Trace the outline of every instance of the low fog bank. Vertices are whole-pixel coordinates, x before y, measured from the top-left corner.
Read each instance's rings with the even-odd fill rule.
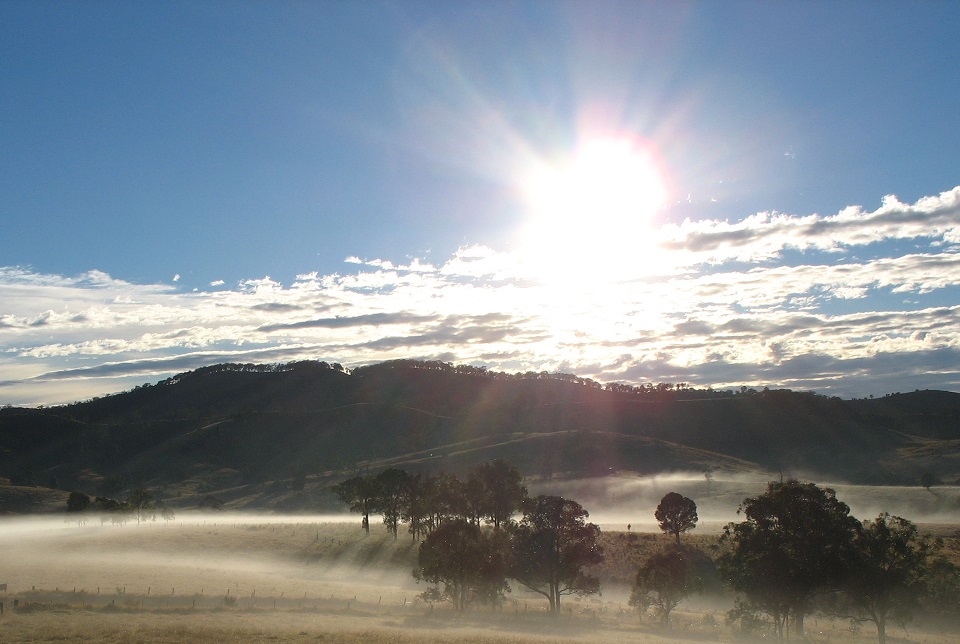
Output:
[[[606,530],[625,530],[659,532],[654,517],[655,508],[666,493],[677,492],[692,499],[697,503],[700,531],[719,531],[726,523],[744,519],[736,512],[745,498],[762,494],[771,479],[760,474],[718,474],[708,482],[701,472],[677,472],[649,476],[623,475],[578,479],[561,479],[527,482],[530,495],[555,494],[578,501],[590,514],[590,520]],[[854,516],[862,520],[872,519],[884,512],[919,523],[937,523],[960,524],[960,486],[935,486],[928,490],[919,486],[865,486],[803,478],[835,490],[839,499],[849,505]],[[355,524],[359,530],[360,516],[346,512],[315,514],[290,514],[230,512],[201,512],[177,510],[174,520],[165,521],[159,514],[153,519],[141,523],[140,528],[179,526],[221,526]],[[78,530],[77,520],[84,520],[83,530],[117,528],[112,523],[113,515],[89,512],[81,514],[67,513],[0,517],[0,540],[9,539],[36,538],[66,530]],[[379,517],[370,517],[375,532],[380,522]],[[136,525],[136,518],[128,518],[125,523]]]
[[[528,485],[531,494],[556,494],[575,500],[590,512],[590,520],[607,530],[625,530],[628,524],[635,531],[658,531],[654,516],[655,509],[666,493],[677,492],[696,501],[701,530],[720,530],[727,522],[744,520],[737,512],[744,499],[764,493],[771,478],[757,474],[734,476],[719,474],[708,482],[702,473],[678,472],[651,476],[618,475],[609,477],[567,480],[539,481]],[[953,486],[934,487],[929,490],[918,486],[871,486],[836,483],[813,479],[820,486],[834,489],[839,499],[850,506],[852,515],[862,520],[872,519],[883,512],[902,517],[917,523],[960,523],[960,488]]]
[[[364,537],[358,518],[347,514],[301,515],[265,515],[222,513],[178,513],[176,520],[136,522],[135,518],[123,524],[100,523],[98,514],[88,515],[86,524],[76,522],[77,513],[0,519],[0,582],[8,585],[9,592],[64,589],[90,594],[153,596],[162,589],[163,595],[180,598],[197,595],[205,601],[231,594],[251,600],[268,595],[278,600],[345,597],[344,580],[349,580],[350,596],[376,602],[382,596],[414,597],[417,588],[410,572],[413,545],[408,538],[395,542],[385,529]]]
[[[173,520],[167,521],[158,515],[154,518],[142,521],[138,526],[135,518],[127,517],[125,526],[133,525],[140,528],[178,526],[242,526],[265,525],[301,525],[332,523],[355,523],[360,526],[358,515],[346,513],[307,515],[298,514],[290,515],[223,512],[201,512],[177,511]],[[75,533],[78,529],[78,522],[84,522],[80,529],[89,531],[117,529],[117,525],[111,523],[112,513],[86,512],[54,514],[9,516],[0,517],[0,540],[33,538],[69,530]],[[101,516],[106,520],[101,525]]]

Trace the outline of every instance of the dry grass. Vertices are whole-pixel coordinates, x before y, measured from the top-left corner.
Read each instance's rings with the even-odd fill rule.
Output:
[[[0,642],[88,641],[93,642],[362,642],[620,642],[629,641],[674,642],[692,640],[731,641],[736,634],[723,621],[728,604],[712,606],[693,600],[676,611],[673,629],[663,632],[628,608],[621,580],[630,583],[641,560],[664,545],[668,537],[658,534],[608,532],[602,534],[609,561],[597,571],[607,580],[603,597],[566,598],[560,619],[549,618],[540,596],[515,589],[501,611],[477,610],[459,616],[446,606],[429,607],[415,598],[425,587],[416,585],[410,574],[417,551],[407,535],[396,541],[379,525],[366,537],[355,523],[276,523],[209,518],[205,524],[89,525],[81,528],[60,523],[36,532],[0,532],[0,583],[8,583],[9,592],[0,596],[7,610],[0,617]],[[853,634],[845,622],[810,621],[810,641],[875,642],[871,628]],[[922,630],[891,634],[908,641],[944,644],[957,639]],[[686,535],[684,541],[708,550],[717,534]],[[949,537],[950,526],[940,526],[936,531]]]

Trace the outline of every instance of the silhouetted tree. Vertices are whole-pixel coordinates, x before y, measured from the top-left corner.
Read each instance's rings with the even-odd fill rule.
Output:
[[[144,488],[136,488],[130,494],[127,500],[127,503],[133,511],[138,525],[146,519],[155,517],[154,493]]]
[[[96,496],[93,502],[94,507],[98,510],[104,512],[118,512],[122,510],[125,505],[114,499],[98,496]]]
[[[332,490],[341,502],[348,505],[351,512],[360,513],[362,517],[361,521],[363,529],[369,534],[370,527],[369,518],[370,513],[377,511],[377,503],[379,496],[377,481],[371,476],[358,475],[333,486]]]
[[[711,496],[712,492],[713,483],[715,479],[715,471],[712,465],[705,468],[703,473],[706,484],[706,495],[708,498]]]
[[[882,513],[874,521],[866,521],[854,541],[854,557],[852,569],[844,585],[845,594],[849,601],[848,611],[838,611],[859,621],[872,621],[877,628],[879,644],[886,643],[886,625],[891,621],[904,626],[919,606],[919,598],[923,590],[923,576],[925,572],[929,543],[920,536],[915,525],[908,520]]]
[[[650,606],[654,606],[662,625],[668,626],[670,612],[684,599],[690,595],[701,590],[702,585],[692,561],[683,547],[674,544],[649,557],[638,571],[629,602],[631,606],[636,606],[641,612]]]
[[[432,480],[430,476],[423,473],[408,476],[405,500],[401,520],[407,523],[414,543],[424,535],[429,533],[431,528],[429,523],[430,513],[429,501],[431,492]]]
[[[960,614],[960,567],[941,555],[929,562],[925,577],[925,593],[924,604],[925,608],[933,613],[954,618]]]
[[[433,477],[429,500],[429,504],[431,516],[430,521],[433,528],[439,527],[446,520],[456,518],[469,518],[470,512],[467,504],[465,484],[459,478],[452,474],[443,472]]]
[[[655,517],[659,524],[662,531],[675,536],[676,544],[680,544],[680,534],[696,527],[698,519],[696,502],[675,492],[670,492],[664,496],[655,511]]]
[[[476,466],[470,473],[468,483],[474,482],[473,490],[468,491],[468,495],[480,494],[479,500],[476,504],[480,515],[498,528],[510,522],[514,514],[519,511],[527,497],[527,492],[520,470],[501,459]]]
[[[83,512],[87,510],[91,503],[91,500],[89,496],[81,492],[74,491],[70,493],[67,502],[67,512]]]
[[[585,595],[598,592],[600,588],[599,578],[584,573],[583,568],[603,562],[603,553],[599,542],[600,528],[592,523],[586,523],[589,513],[574,501],[555,496],[542,495],[524,502],[524,517],[512,530],[512,548],[510,577],[530,589],[548,598],[552,612],[559,613],[561,596],[569,594]]]
[[[446,521],[429,535],[421,545],[418,554],[418,566],[413,572],[414,578],[435,584],[434,588],[428,590],[423,595],[426,599],[451,601],[458,611],[464,611],[473,601],[498,604],[507,588],[506,580],[508,548],[505,541],[506,535],[500,531],[484,529],[461,518]]]
[[[377,511],[382,513],[384,523],[396,539],[398,535],[398,527],[403,515],[408,489],[409,474],[404,470],[397,468],[391,468],[382,472],[375,477]]]
[[[794,480],[782,482],[770,482],[765,494],[745,499],[739,510],[747,517],[744,522],[727,524],[721,540],[730,546],[720,557],[720,569],[727,583],[742,596],[739,606],[764,611],[773,617],[778,636],[789,635],[788,618],[792,615],[795,633],[802,636],[804,618],[810,611],[815,595],[839,588],[852,561],[853,542],[861,527],[859,522],[849,515],[849,507],[837,499],[833,490]]]
[[[931,489],[932,486],[943,484],[939,477],[931,472],[923,472],[920,477],[920,484],[929,492],[933,493]]]

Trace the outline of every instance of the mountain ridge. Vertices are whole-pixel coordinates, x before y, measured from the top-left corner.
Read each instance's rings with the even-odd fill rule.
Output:
[[[744,389],[724,392],[669,385],[637,387],[606,385],[568,374],[507,374],[437,362],[394,361],[348,371],[337,364],[301,362],[284,365],[212,365],[123,393],[53,408],[5,408],[0,411],[0,475],[12,484],[38,484],[105,494],[141,485],[212,494],[224,489],[308,477],[331,480],[361,471],[393,466],[416,470],[462,471],[481,461],[501,457],[515,464],[528,477],[602,476],[617,472],[716,471],[801,473],[860,483],[915,484],[924,472],[949,481],[960,479],[960,393],[921,391],[872,399],[843,400],[805,392]]]

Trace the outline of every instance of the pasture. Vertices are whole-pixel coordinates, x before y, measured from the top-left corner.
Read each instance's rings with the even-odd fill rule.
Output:
[[[185,516],[175,521],[117,525],[92,520],[82,527],[59,516],[6,519],[0,524],[0,583],[7,583],[7,592],[1,592],[0,641],[35,642],[68,641],[134,642],[386,642],[625,642],[736,641],[741,633],[725,623],[725,612],[733,603],[722,597],[692,599],[675,611],[673,628],[662,631],[649,616],[642,620],[628,604],[626,584],[644,550],[656,548],[663,535],[606,531],[604,538],[609,559],[598,572],[607,579],[602,596],[565,598],[559,620],[548,616],[540,596],[515,587],[500,611],[483,608],[458,615],[446,605],[423,604],[417,596],[425,589],[409,575],[416,559],[416,547],[405,534],[396,541],[379,524],[365,537],[355,517],[292,517],[227,515]],[[808,623],[809,641],[873,642],[876,638],[869,624],[853,631],[848,622],[810,619]],[[915,625],[908,630],[894,629],[890,636],[902,642],[948,643],[957,637]],[[701,531],[694,539],[706,547],[716,536],[716,529]],[[940,526],[938,532],[952,534],[956,527]]]

